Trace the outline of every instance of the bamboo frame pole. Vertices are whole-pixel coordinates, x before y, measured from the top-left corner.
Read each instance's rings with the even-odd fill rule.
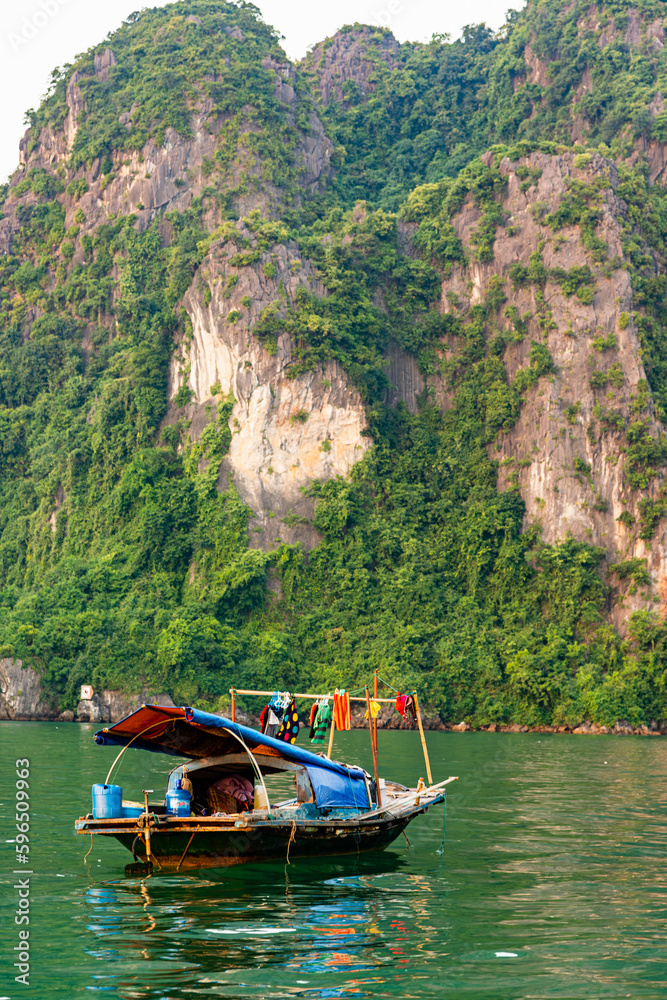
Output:
[[[230,688],[231,700],[231,721],[235,722],[236,709],[236,705],[235,700],[236,691],[233,687],[231,690]]]
[[[433,784],[432,776],[426,742],[422,722],[417,693],[413,694],[417,718],[421,739],[429,785]]]
[[[374,700],[377,701],[378,693],[378,673],[377,668],[374,671]],[[378,756],[377,724],[377,718],[373,719],[375,747],[376,757]]]
[[[379,782],[378,768],[377,749],[374,741],[373,722],[371,710],[369,690],[366,685],[365,692],[370,736],[376,787],[376,797],[378,807],[381,807],[381,794]]]
[[[331,761],[335,726],[335,717],[332,710],[332,718],[330,730],[328,749],[327,756]]]

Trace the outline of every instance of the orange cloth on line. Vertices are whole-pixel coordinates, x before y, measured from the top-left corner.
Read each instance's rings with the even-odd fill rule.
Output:
[[[333,700],[333,709],[335,725],[338,731],[343,731],[350,730],[350,698],[349,693],[345,692],[341,693],[335,692]]]

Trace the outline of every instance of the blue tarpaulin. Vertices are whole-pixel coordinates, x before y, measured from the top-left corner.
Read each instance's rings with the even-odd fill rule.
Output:
[[[320,808],[359,808],[366,809],[370,808],[369,800],[365,780],[358,780],[354,772],[347,771],[343,775],[323,767],[309,764],[305,765],[315,792],[317,804]]]

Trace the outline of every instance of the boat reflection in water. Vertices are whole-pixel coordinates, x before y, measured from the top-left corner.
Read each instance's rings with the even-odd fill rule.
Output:
[[[405,974],[409,951],[404,939],[408,933],[396,924],[395,909],[386,891],[406,878],[405,861],[401,854],[372,854],[327,865],[337,877],[322,879],[322,865],[301,862],[294,868],[270,863],[249,866],[214,880],[192,876],[158,876],[91,887],[86,895],[89,908],[87,925],[98,943],[89,953],[102,964],[93,986],[127,998],[172,997],[195,995],[201,990],[210,996],[266,998],[290,996],[356,998],[374,997],[384,984]]]

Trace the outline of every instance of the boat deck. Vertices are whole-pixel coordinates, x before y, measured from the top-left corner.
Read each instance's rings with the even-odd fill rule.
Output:
[[[383,849],[397,837],[415,816],[445,799],[445,785],[454,778],[435,786],[398,792],[385,792],[386,801],[381,807],[352,815],[349,810],[333,810],[327,815],[318,815],[316,809],[304,810],[303,805],[284,803],[269,810],[263,809],[221,815],[178,817],[147,812],[136,818],[95,819],[90,814],[75,821],[76,833],[114,837],[137,857],[157,862],[159,868],[174,869],[222,866],[257,860],[350,853]]]

